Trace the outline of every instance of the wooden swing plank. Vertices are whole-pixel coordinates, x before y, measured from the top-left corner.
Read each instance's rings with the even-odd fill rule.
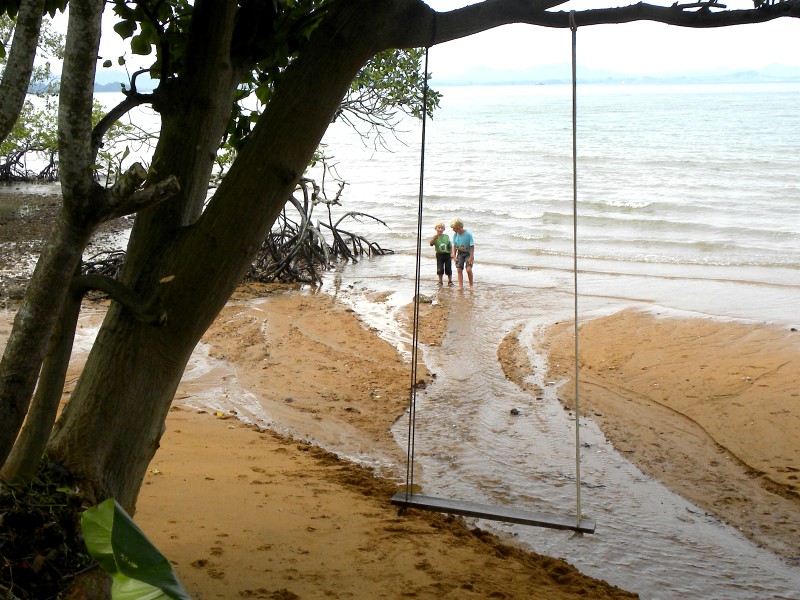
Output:
[[[566,518],[492,505],[487,505],[457,500],[439,498],[402,492],[398,492],[392,497],[391,504],[404,508],[412,508],[457,515],[541,527],[573,531],[591,534],[595,532],[595,521],[582,518],[578,524],[574,518]]]

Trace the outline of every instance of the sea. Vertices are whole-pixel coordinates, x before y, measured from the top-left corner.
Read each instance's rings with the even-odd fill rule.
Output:
[[[667,315],[712,318],[789,328],[800,326],[800,182],[797,163],[800,144],[800,84],[578,85],[576,109],[576,168],[573,172],[573,111],[571,86],[547,85],[441,87],[441,105],[426,123],[423,155],[421,122],[398,115],[394,130],[376,138],[365,124],[359,133],[340,120],[332,124],[323,141],[328,172],[319,164],[309,172],[333,199],[342,180],[340,205],[331,207],[334,220],[352,212],[339,225],[394,252],[339,266],[326,274],[321,289],[349,304],[365,322],[410,358],[413,340],[400,324],[400,315],[418,293],[423,301],[446,302],[452,309],[442,346],[418,348],[436,381],[416,395],[415,480],[426,494],[566,516],[579,512],[597,523],[592,535],[476,520],[478,526],[509,536],[528,550],[565,559],[584,572],[651,599],[800,599],[800,559],[782,559],[746,539],[735,529],[668,490],[616,453],[591,418],[582,417],[576,437],[576,419],[558,402],[559,381],[542,380],[547,360],[537,345],[544,327],[557,321],[589,319],[632,307]],[[458,216],[473,235],[476,249],[473,289],[438,288],[434,254],[428,243],[437,221],[448,223]],[[498,344],[514,328],[521,328],[542,394],[534,399],[505,379],[496,357]],[[235,378],[227,378],[218,391],[253,421],[292,430],[258,401],[257,392],[236,388]],[[315,441],[366,463],[379,464],[382,459],[323,438]],[[207,357],[191,363],[187,379],[220,366]],[[403,416],[392,430],[399,445],[406,448],[409,424]],[[314,219],[328,221],[326,205],[317,205]]]

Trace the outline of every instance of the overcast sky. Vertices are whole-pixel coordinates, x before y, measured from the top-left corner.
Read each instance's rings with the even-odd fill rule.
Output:
[[[583,66],[629,74],[664,73],[678,73],[720,68],[746,69],[763,67],[774,63],[800,67],[800,19],[783,18],[768,23],[711,29],[691,29],[646,22],[586,27],[578,30],[578,63]],[[569,30],[513,24],[431,48],[430,69],[435,77],[447,77],[460,74],[475,66],[486,66],[504,70],[519,70],[538,65],[564,64],[570,61],[571,41]],[[107,9],[100,55],[115,62],[121,47],[117,34],[111,28],[115,21],[114,15]],[[557,10],[584,9],[627,5],[631,3],[624,0],[572,0]],[[440,11],[452,10],[473,3],[477,0],[426,0],[431,7]],[[752,0],[722,0],[730,9],[752,8]],[[133,70],[148,62],[128,54],[129,68]],[[651,0],[652,4],[671,5],[673,0]]]
[[[691,29],[646,22],[579,28],[577,36],[578,63],[586,67],[633,74],[686,72],[717,68],[757,68],[776,63],[788,66],[800,66],[800,19],[783,18],[767,23],[711,29]],[[571,39],[569,30],[554,29],[514,24],[434,47],[430,53],[430,70],[436,78],[462,73],[472,66],[488,66],[500,69],[523,69],[537,65],[560,64],[570,61]],[[576,10],[630,5],[624,0],[573,0],[556,10]],[[476,0],[426,0],[431,7],[441,12],[473,4]],[[721,0],[731,9],[753,8],[752,0]],[[651,0],[651,4],[672,5],[673,1]]]

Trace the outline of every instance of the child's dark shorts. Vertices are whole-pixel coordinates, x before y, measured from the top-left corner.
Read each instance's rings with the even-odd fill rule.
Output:
[[[437,275],[441,275],[445,274],[449,277],[453,276],[452,275],[452,266],[451,255],[448,253],[436,253],[437,263]]]
[[[470,252],[466,251],[458,250],[456,258],[456,266],[459,270],[464,268],[468,264],[468,260],[470,256]]]

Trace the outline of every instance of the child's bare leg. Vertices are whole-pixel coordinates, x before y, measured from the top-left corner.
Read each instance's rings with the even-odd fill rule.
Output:
[[[473,276],[472,267],[467,265],[466,269],[468,278],[469,286],[473,288]]]
[[[459,289],[463,289],[463,270],[464,269],[460,268],[457,271],[458,285]]]

